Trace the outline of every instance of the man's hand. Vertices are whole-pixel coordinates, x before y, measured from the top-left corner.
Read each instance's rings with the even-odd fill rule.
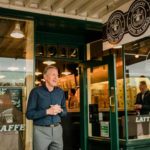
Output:
[[[140,104],[136,104],[135,106],[134,104],[135,110],[137,110],[142,109],[142,105]]]
[[[57,115],[57,114],[62,112],[63,110],[60,105],[56,104],[57,105],[51,105],[51,107],[50,108],[46,110],[46,114],[49,115]]]

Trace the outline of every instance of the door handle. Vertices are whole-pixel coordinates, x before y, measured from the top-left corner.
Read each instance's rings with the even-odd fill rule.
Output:
[[[114,96],[110,96],[109,99],[110,109],[113,113],[115,111],[115,107]]]

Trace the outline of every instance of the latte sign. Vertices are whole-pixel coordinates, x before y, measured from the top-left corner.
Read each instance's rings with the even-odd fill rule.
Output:
[[[150,122],[150,117],[148,116],[137,116],[136,119],[136,123],[149,122]]]

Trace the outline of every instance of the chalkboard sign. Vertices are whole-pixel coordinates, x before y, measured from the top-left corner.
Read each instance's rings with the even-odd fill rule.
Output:
[[[1,101],[4,101],[2,102],[4,106],[5,104],[5,99],[10,100],[13,105],[20,111],[22,111],[22,88],[14,87],[0,87],[0,93]]]

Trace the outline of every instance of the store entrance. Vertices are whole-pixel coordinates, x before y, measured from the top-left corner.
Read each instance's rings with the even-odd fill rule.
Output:
[[[115,54],[111,54],[111,55],[103,57],[103,61],[99,61],[89,62],[87,69],[88,92],[89,116],[89,125],[88,123],[89,138],[97,139],[98,138],[101,142],[101,140],[107,143],[107,142],[110,144],[104,144],[104,148],[107,149],[115,150],[119,150],[118,123],[118,109],[116,95],[116,58]],[[92,147],[88,149],[98,149],[98,147],[93,148],[93,144]]]
[[[36,63],[35,82],[35,86],[42,86],[40,85],[44,84],[43,75],[42,73],[44,68],[48,65],[52,65],[57,67],[59,72],[58,87],[60,87],[65,93],[67,113],[67,116],[62,118],[63,134],[64,146],[64,150],[78,150],[80,146],[80,91],[79,74],[79,70],[78,63],[55,59],[36,57]]]

